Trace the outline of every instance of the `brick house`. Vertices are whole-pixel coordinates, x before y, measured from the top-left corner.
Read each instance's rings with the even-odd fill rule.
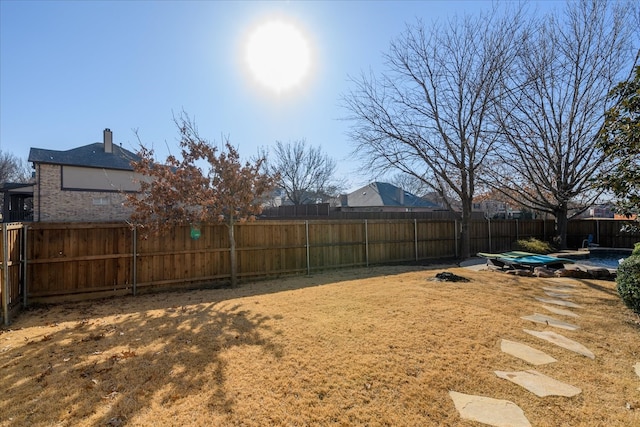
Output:
[[[37,222],[108,221],[118,221],[127,219],[132,211],[124,205],[125,193],[139,191],[138,177],[133,171],[131,161],[139,159],[137,155],[119,146],[113,144],[113,135],[110,129],[105,129],[103,133],[103,141],[64,151],[31,148],[28,161],[33,163],[35,171],[35,182],[33,192],[33,220]]]

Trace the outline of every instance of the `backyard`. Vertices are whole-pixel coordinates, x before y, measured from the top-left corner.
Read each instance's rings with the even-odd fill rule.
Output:
[[[254,426],[277,425],[311,425],[476,426],[481,424],[461,419],[448,392],[452,391],[509,400],[519,405],[533,426],[640,426],[640,380],[633,368],[640,360],[640,319],[623,305],[611,281],[519,277],[496,272],[454,268],[414,266],[387,266],[345,270],[242,284],[238,289],[200,289],[33,307],[21,313],[9,328],[0,330],[0,425],[62,426],[231,425]],[[497,377],[494,371],[521,371],[533,369],[582,389],[576,397],[539,397],[511,382]],[[566,317],[548,312],[535,297],[545,297],[544,289],[570,283],[576,286],[573,301],[582,307],[570,310],[580,317]],[[501,351],[501,339],[523,342],[556,358],[557,362],[537,367]],[[596,355],[594,360],[526,334],[523,329],[540,331],[552,329],[584,345]],[[575,331],[556,329],[520,317],[541,312],[581,326]],[[468,278],[469,282],[441,282],[429,280],[444,270]]]

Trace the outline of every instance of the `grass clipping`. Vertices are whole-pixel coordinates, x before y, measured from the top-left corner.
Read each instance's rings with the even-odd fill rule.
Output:
[[[461,420],[449,396],[449,390],[513,401],[520,406],[533,426],[640,426],[640,379],[632,369],[640,360],[640,327],[636,318],[621,302],[611,281],[516,277],[495,272],[449,269],[452,273],[468,278],[470,282],[442,282],[429,280],[437,271],[414,267],[376,267],[247,284],[238,289],[206,290],[156,294],[36,308],[22,313],[10,329],[0,333],[0,376],[3,396],[0,400],[0,425],[62,426],[233,425],[381,425],[406,426],[477,425]],[[543,288],[571,282],[576,285],[573,300],[583,308],[573,310],[579,317],[565,319],[582,327],[575,331],[555,330],[587,346],[596,356],[594,361],[533,337],[522,329],[547,330],[552,328],[520,319],[535,312],[546,313],[535,297],[545,297]],[[559,361],[534,369],[582,389],[578,397],[540,397],[496,376],[493,371],[533,369],[525,362],[500,351],[500,339],[516,340],[544,351]]]

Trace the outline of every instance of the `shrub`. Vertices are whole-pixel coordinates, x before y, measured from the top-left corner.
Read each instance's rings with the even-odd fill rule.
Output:
[[[634,250],[633,248],[632,255],[636,255],[640,256],[640,242],[636,243],[635,242]]]
[[[539,254],[547,254],[553,252],[554,250],[553,246],[549,242],[544,242],[535,238],[530,238],[528,239],[521,239],[516,242],[516,248],[519,250]]]
[[[640,314],[640,255],[632,255],[624,260],[618,267],[616,281],[618,292],[626,306]]]

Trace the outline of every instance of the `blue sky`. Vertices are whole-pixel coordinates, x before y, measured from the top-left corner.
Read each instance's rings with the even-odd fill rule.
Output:
[[[30,147],[65,150],[102,140],[102,130],[108,127],[114,132],[114,142],[134,152],[139,145],[133,130],[137,128],[143,144],[154,147],[159,158],[164,159],[170,150],[177,154],[177,133],[172,117],[184,110],[196,121],[202,136],[219,143],[225,135],[245,158],[257,155],[258,148],[305,138],[310,145],[319,146],[338,162],[338,174],[347,180],[350,188],[356,188],[375,178],[355,174],[359,162],[350,156],[353,147],[347,137],[346,112],[340,106],[340,97],[351,88],[348,78],[370,69],[377,71],[382,68],[382,54],[406,26],[419,18],[426,22],[462,13],[476,13],[489,7],[492,2],[476,1],[370,1],[283,2],[161,1],[0,1],[0,148],[26,160]],[[260,23],[274,17],[294,23],[306,37],[312,50],[312,74],[292,92],[276,94],[256,86],[243,63],[243,44],[250,30]],[[564,3],[543,2],[541,7],[560,6]]]

